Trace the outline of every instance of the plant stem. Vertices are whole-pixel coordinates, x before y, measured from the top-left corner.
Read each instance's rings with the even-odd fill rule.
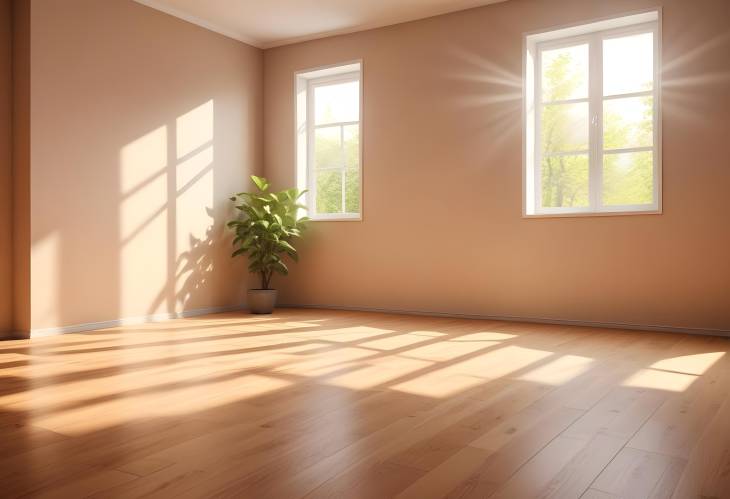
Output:
[[[273,272],[274,271],[268,271],[262,270],[261,272],[260,270],[261,280],[261,289],[269,290],[270,282]]]

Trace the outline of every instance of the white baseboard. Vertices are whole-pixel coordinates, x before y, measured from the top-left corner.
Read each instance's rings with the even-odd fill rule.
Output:
[[[233,306],[203,308],[171,313],[165,313],[136,317],[118,319],[106,321],[79,324],[59,327],[32,329],[30,335],[31,338],[43,337],[69,333],[88,331],[122,326],[135,325],[152,322],[158,322],[173,319],[242,310],[246,308],[245,305],[235,305]]]
[[[325,309],[370,312],[437,317],[473,319],[484,320],[546,324],[592,327],[615,329],[677,333],[726,337],[730,337],[730,330],[720,329],[691,328],[660,325],[596,322],[548,318],[507,316],[496,316],[477,314],[470,314],[392,309],[369,307],[358,307],[327,305],[282,304],[278,306],[284,308]]]

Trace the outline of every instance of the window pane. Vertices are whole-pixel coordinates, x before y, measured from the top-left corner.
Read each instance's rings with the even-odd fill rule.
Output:
[[[315,125],[339,122],[359,121],[359,81],[352,81],[350,82],[319,86],[315,86],[314,91]]]
[[[360,209],[360,181],[359,164],[360,160],[359,137],[359,125],[344,126],[344,139],[345,161],[346,166],[345,175],[345,211],[348,213],[359,213]]]
[[[653,32],[603,40],[603,89],[604,95],[612,95],[650,90],[653,86]]]
[[[323,214],[330,213],[338,213],[342,212],[342,172],[337,170],[335,171],[321,171],[316,174],[317,190],[316,209],[317,213]]]
[[[613,99],[604,101],[603,111],[604,129],[604,149],[612,149],[636,147],[650,147],[653,143],[653,100],[651,96],[642,97]]]
[[[649,204],[653,203],[653,155],[651,151],[642,152],[605,154],[603,169],[603,205],[630,205]]]
[[[589,128],[588,111],[588,103],[576,103],[574,104],[556,104],[543,106],[543,110],[541,118],[541,132],[542,150],[547,153],[551,152],[582,151],[588,149],[588,132]]]
[[[566,155],[543,158],[541,177],[542,207],[584,207],[589,205],[589,164],[588,155]]]
[[[344,161],[341,144],[341,126],[331,127],[319,128],[315,130],[314,156],[316,169],[338,167],[342,167]]]
[[[583,44],[570,47],[542,51],[541,85],[543,102],[580,98],[587,98],[588,94],[588,44]]]
[[[359,213],[360,209],[360,177],[358,168],[349,168],[345,170],[345,208],[347,213]]]
[[[359,125],[350,125],[344,127],[344,145],[345,165],[348,167],[359,167],[359,157],[360,153],[359,144]]]

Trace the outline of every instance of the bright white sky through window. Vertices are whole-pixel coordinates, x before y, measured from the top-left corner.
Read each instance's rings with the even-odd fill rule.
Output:
[[[613,95],[651,89],[653,80],[653,33],[645,33],[639,35],[603,40],[603,81],[604,95]]]
[[[319,125],[323,124],[339,122],[354,122],[359,120],[359,81],[352,81],[345,83],[316,87],[314,91],[315,115],[315,123]]]

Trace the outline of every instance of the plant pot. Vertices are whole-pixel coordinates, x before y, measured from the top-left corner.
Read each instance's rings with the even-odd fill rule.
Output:
[[[256,314],[270,314],[273,312],[276,301],[277,291],[272,289],[250,289],[247,296],[248,300],[248,307],[251,313]]]

